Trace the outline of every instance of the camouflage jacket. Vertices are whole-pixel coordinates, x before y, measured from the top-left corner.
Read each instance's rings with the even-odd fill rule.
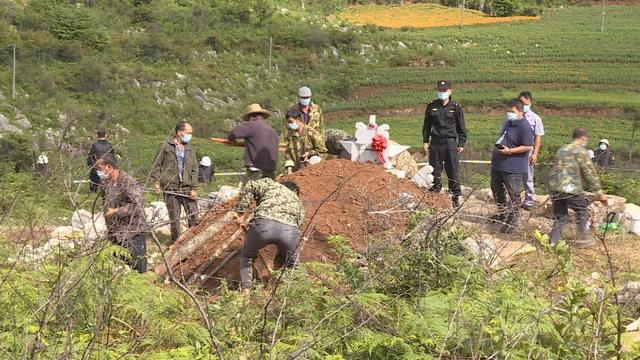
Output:
[[[310,156],[317,155],[321,156],[323,155],[319,150],[324,147],[317,144],[318,138],[308,136],[306,129],[301,135],[296,131],[292,131],[286,128],[285,139],[287,146],[285,160],[285,167],[291,167],[298,171],[302,166],[302,155],[308,152]]]
[[[247,210],[252,200],[256,200],[256,207],[253,218],[256,219],[270,219],[285,224],[301,228],[304,222],[305,210],[296,194],[281,184],[269,178],[263,178],[259,180],[250,180],[244,186],[239,198],[236,208],[237,212],[243,212]]]
[[[325,132],[325,145],[329,154],[334,155],[340,155],[344,148],[343,147],[340,141],[344,141],[348,139],[354,137],[343,130],[335,129],[327,129]]]
[[[325,146],[325,131],[323,113],[319,105],[312,103],[310,106],[310,110],[307,117],[307,115],[303,113],[303,119],[306,125],[305,130],[307,136],[310,140],[310,142],[316,146],[315,151],[322,157],[326,154],[327,150]]]
[[[105,218],[108,231],[108,235],[111,240],[119,244],[127,244],[133,236],[147,231],[143,201],[143,197],[142,190],[136,179],[121,170],[117,183],[113,183],[109,180],[105,181],[103,204],[103,210],[105,214],[108,209],[113,208],[117,210],[116,214]]]
[[[588,152],[585,148],[574,142],[560,148],[556,154],[548,178],[549,191],[566,193],[579,195],[586,191],[590,191],[598,195],[602,192],[600,181],[594,165],[589,157]]]

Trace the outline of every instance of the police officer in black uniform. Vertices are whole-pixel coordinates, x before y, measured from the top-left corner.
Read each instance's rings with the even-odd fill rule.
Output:
[[[442,80],[437,82],[437,99],[427,105],[422,133],[424,151],[428,153],[430,165],[434,168],[434,181],[431,191],[440,192],[442,186],[441,181],[441,175],[443,164],[448,177],[449,191],[452,197],[453,206],[458,208],[461,189],[459,181],[459,154],[463,152],[467,137],[467,133],[464,121],[464,113],[463,108],[451,100],[452,85],[450,81]]]

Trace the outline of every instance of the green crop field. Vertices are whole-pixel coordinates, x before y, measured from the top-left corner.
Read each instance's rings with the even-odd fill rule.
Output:
[[[372,64],[362,69],[353,80],[357,86],[379,88],[377,95],[352,101],[331,103],[330,109],[341,110],[345,109],[374,110],[397,107],[413,107],[432,97],[431,85],[438,79],[450,79],[462,88],[458,93],[457,100],[464,104],[475,105],[494,104],[511,96],[517,90],[532,89],[541,103],[557,106],[640,107],[640,47],[631,45],[640,43],[640,33],[634,30],[640,17],[640,7],[613,7],[607,11],[605,32],[599,31],[601,9],[594,7],[573,7],[546,11],[539,21],[507,24],[447,28],[394,30],[387,29],[376,32],[367,39],[375,49],[381,44],[401,42],[407,46],[390,54],[371,51],[369,58]],[[413,85],[411,90],[397,89]],[[506,93],[505,88],[513,89]]]
[[[469,139],[463,159],[489,160],[493,143],[498,136],[503,119],[503,104],[521,91],[531,91],[544,121],[546,133],[541,151],[540,163],[549,163],[558,147],[570,141],[571,131],[576,127],[586,127],[591,133],[591,148],[595,148],[599,138],[609,138],[620,167],[637,168],[639,164],[640,146],[632,136],[634,128],[638,129],[638,112],[640,108],[640,47],[629,45],[640,43],[640,33],[632,30],[640,17],[640,7],[612,7],[607,12],[605,31],[600,32],[600,7],[571,7],[546,11],[539,21],[450,28],[379,30],[366,34],[363,42],[372,45],[364,50],[364,56],[370,64],[356,72],[352,95],[348,100],[328,101],[324,110],[336,113],[330,126],[352,131],[354,122],[365,121],[368,114],[378,114],[378,122],[391,125],[391,139],[410,146],[413,153],[421,148],[422,113],[427,103],[435,98],[434,82],[440,78],[454,81],[454,100],[467,108],[466,115]],[[487,187],[488,165],[465,165],[463,171],[466,182]],[[389,53],[380,44],[400,44],[405,44]],[[637,172],[622,171],[619,176],[637,178]]]

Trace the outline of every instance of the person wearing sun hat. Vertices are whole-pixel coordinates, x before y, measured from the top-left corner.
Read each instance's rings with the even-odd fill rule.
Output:
[[[257,179],[268,177],[274,179],[278,158],[278,153],[279,137],[275,130],[267,123],[266,119],[271,115],[270,112],[264,109],[258,104],[252,104],[248,106],[246,113],[242,117],[244,121],[238,125],[229,133],[228,138],[231,142],[243,138],[246,142],[244,161],[246,169],[246,180]]]
[[[298,109],[301,111],[302,119],[306,129],[306,136],[310,143],[314,144],[314,148],[309,150],[313,150],[318,156],[323,157],[328,153],[325,144],[325,129],[322,108],[311,100],[312,92],[310,88],[305,85],[298,90]]]

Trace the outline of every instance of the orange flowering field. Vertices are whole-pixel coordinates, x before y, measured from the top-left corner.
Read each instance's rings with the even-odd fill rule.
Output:
[[[404,27],[423,28],[450,26],[458,26],[460,23],[460,10],[457,8],[452,8],[431,4],[411,4],[402,6],[384,6],[374,5],[356,6],[350,7],[338,16],[339,19],[350,23],[362,25],[374,25],[391,28],[400,28]],[[466,9],[464,16],[464,25],[487,24],[495,23],[537,20],[539,17],[527,17],[523,16],[505,17],[491,17],[479,11]]]

